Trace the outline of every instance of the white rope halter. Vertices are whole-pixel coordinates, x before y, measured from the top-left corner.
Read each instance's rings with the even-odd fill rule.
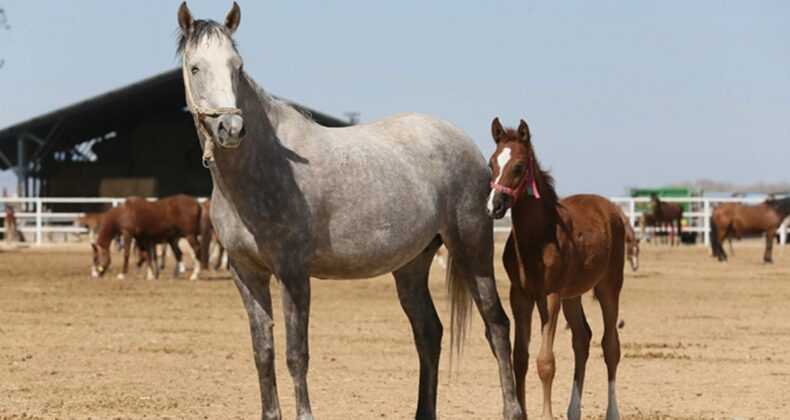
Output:
[[[202,162],[204,167],[209,168],[214,161],[214,144],[212,135],[205,126],[204,117],[216,117],[229,114],[241,115],[242,111],[238,108],[232,107],[204,108],[195,106],[189,82],[189,77],[186,62],[188,62],[184,54],[182,66],[183,79],[185,88],[185,96],[187,106],[193,116],[199,139],[203,144],[203,151]]]

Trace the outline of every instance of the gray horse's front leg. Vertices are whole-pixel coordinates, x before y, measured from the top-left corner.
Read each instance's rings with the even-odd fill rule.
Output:
[[[295,270],[291,272],[281,272],[276,273],[281,285],[283,310],[286,329],[286,358],[289,371],[294,383],[297,413],[297,420],[313,420],[310,404],[306,377],[309,363],[308,338],[308,329],[310,302],[310,279],[308,273]]]
[[[269,288],[271,273],[260,273],[250,270],[242,270],[231,267],[234,281],[240,293],[249,318],[255,362],[258,371],[262,408],[262,419],[281,419],[281,413],[279,405],[274,365],[273,328],[273,323],[271,297]]]

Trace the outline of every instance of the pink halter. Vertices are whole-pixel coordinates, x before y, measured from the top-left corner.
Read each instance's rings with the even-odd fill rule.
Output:
[[[498,192],[506,194],[511,197],[514,201],[526,191],[530,192],[537,199],[541,199],[537,186],[535,176],[534,177],[533,160],[531,156],[528,162],[528,170],[524,175],[515,189],[512,189],[492,181],[490,184],[491,189]]]

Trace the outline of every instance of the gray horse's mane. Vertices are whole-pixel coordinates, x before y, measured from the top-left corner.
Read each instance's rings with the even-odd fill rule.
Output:
[[[188,35],[184,35],[180,29],[176,29],[179,35],[177,43],[177,54],[183,54],[187,44],[194,46],[198,44],[204,37],[212,37],[214,38],[227,37],[234,49],[236,49],[236,43],[228,29],[224,25],[212,20],[204,20],[200,19],[194,21],[192,30]]]
[[[238,52],[236,43],[228,29],[224,25],[212,20],[195,20],[193,23],[193,29],[188,35],[184,35],[180,29],[177,29],[178,36],[177,47],[176,51],[177,55],[183,54],[187,45],[194,46],[200,43],[203,38],[208,37],[218,38],[225,37],[228,39],[234,49]],[[252,79],[247,73],[243,72],[243,75],[250,86],[253,90],[263,101],[271,104],[290,107],[306,117],[308,120],[313,121],[312,115],[309,110],[286,101],[269,94]]]

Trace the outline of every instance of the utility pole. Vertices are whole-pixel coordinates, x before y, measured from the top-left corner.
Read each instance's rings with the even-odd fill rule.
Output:
[[[348,119],[349,124],[354,125],[355,125],[359,122],[360,112],[352,111],[348,111],[350,112],[345,112],[344,114]]]

